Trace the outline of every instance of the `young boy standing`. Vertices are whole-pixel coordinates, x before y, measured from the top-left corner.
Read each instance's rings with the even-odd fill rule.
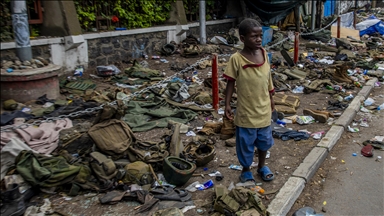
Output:
[[[225,117],[229,119],[233,119],[233,114],[230,105],[231,98],[234,90],[235,82],[237,86],[237,107],[234,122],[236,126],[236,150],[238,159],[243,168],[240,178],[241,182],[251,181],[255,181],[252,173],[250,167],[253,161],[255,146],[258,152],[258,173],[264,181],[270,181],[274,179],[274,175],[269,168],[265,165],[265,161],[267,150],[273,146],[274,142],[270,125],[271,123],[271,114],[274,109],[274,104],[273,99],[274,89],[270,71],[270,66],[266,52],[262,47],[262,26],[256,20],[250,19],[244,19],[239,26],[239,31],[240,39],[244,44],[244,48],[231,56],[223,76],[227,78],[226,96],[225,99]]]

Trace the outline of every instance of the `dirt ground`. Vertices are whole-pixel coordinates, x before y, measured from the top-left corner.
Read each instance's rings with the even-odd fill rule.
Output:
[[[275,144],[270,150],[270,157],[266,163],[275,174],[275,179],[270,182],[263,182],[253,169],[253,172],[257,183],[262,183],[261,187],[267,191],[265,192],[276,191],[276,192],[263,197],[263,204],[268,205],[286,181],[311,150],[319,141],[311,137],[307,140],[297,141],[292,140],[284,141],[275,138]],[[49,198],[52,203],[53,209],[58,213],[64,215],[91,215],[95,216],[108,215],[135,215],[134,207],[140,204],[136,202],[120,202],[114,205],[101,205],[97,199],[103,195],[90,193],[81,195],[74,197],[68,197],[62,193],[51,195],[43,193],[31,199],[31,204],[39,206],[43,203],[43,198]],[[238,183],[239,179],[240,171],[228,169],[228,166],[232,164],[239,165],[236,155],[236,151],[234,147],[226,147],[223,141],[219,139],[219,135],[212,136],[216,141],[215,147],[217,153],[215,159],[209,163],[204,167],[198,167],[194,173],[204,173],[206,177],[192,177],[185,185],[185,187],[191,183],[197,181],[203,182],[212,179],[215,185],[223,184],[221,185],[229,186],[231,182]],[[328,100],[333,96],[322,93],[300,94],[294,94],[289,91],[284,94],[300,95],[300,106],[296,114],[301,115],[304,108],[317,109],[326,109]],[[184,215],[197,215],[195,214],[210,215],[211,208],[204,208],[203,206],[212,202],[214,193],[212,188],[204,191],[197,191],[193,193],[193,201],[196,208],[188,211]],[[149,67],[153,69],[161,70],[168,76],[172,75],[176,72],[169,69],[170,65],[176,62],[186,66],[190,65],[205,56],[197,58],[185,58],[176,55],[169,57],[165,57],[170,63],[162,63],[157,60],[148,59]],[[287,124],[287,127],[296,130],[305,129],[311,132],[318,132],[322,131],[327,132],[331,126],[326,123],[314,123],[309,125]],[[138,139],[155,141],[159,141],[161,136],[165,133],[166,129],[155,129],[145,132],[138,132],[134,134]],[[211,113],[205,114],[201,113],[197,118],[189,123],[191,127],[195,128],[199,126],[203,126],[206,119],[214,119]],[[96,89],[116,88],[105,78],[103,79],[93,79],[97,85]],[[214,171],[220,171],[224,177],[223,181],[218,181],[206,175]],[[211,66],[204,69],[197,69],[199,78],[206,78],[209,71],[211,71]],[[95,68],[89,68],[84,74],[84,78],[90,77],[90,74],[96,74]],[[184,134],[180,135],[185,145],[193,139]],[[236,51],[233,47],[223,47],[226,53],[233,53]],[[117,65],[121,70],[130,65],[126,63],[122,63]],[[350,92],[355,95],[360,90],[356,88]],[[219,68],[219,74],[222,75],[224,66]],[[321,188],[317,188],[309,192],[312,194]],[[150,215],[149,211],[141,215]],[[69,94],[60,96],[64,99]],[[257,155],[253,161],[257,162]],[[230,57],[224,57],[227,61]],[[203,168],[209,168],[205,172]],[[211,89],[204,88],[208,91]],[[276,53],[273,55],[280,55]]]

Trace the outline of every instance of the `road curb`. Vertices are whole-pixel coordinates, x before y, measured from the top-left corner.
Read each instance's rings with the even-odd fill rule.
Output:
[[[325,148],[330,152],[340,138],[344,131],[344,127],[335,125],[331,127],[331,128],[321,140],[317,145],[317,147],[321,147]]]
[[[288,180],[280,190],[279,192],[269,205],[268,210],[270,214],[270,216],[276,216],[287,215],[292,206],[301,193],[305,186],[305,181],[303,178],[295,177],[290,177]]]
[[[308,183],[310,179],[311,179],[318,169],[327,156],[329,151],[325,148],[321,147],[314,147],[311,151],[297,168],[291,176],[303,178],[304,179],[306,183]]]
[[[289,212],[304,188],[306,183],[308,183],[321,165],[329,153],[338,142],[345,130],[355,117],[360,108],[361,104],[369,95],[374,88],[375,83],[379,81],[376,77],[367,82],[340,117],[317,145],[310,152],[288,180],[283,186],[267,208],[271,215],[285,215]]]

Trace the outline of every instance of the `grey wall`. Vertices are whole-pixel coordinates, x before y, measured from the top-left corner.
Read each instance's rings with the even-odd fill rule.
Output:
[[[32,46],[32,57],[41,57],[45,59],[49,59],[51,56],[50,49],[50,45],[43,45],[41,46]],[[14,49],[8,49],[4,50],[1,50],[1,60],[5,60],[9,61],[18,59],[18,58]]]

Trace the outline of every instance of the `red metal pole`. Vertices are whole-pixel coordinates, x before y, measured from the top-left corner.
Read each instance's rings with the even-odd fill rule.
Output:
[[[295,32],[294,50],[294,64],[297,64],[299,56],[299,32]]]
[[[341,19],[339,16],[337,19],[337,38],[340,38],[340,32],[341,24],[340,21],[341,23]]]
[[[213,103],[212,105],[214,110],[218,110],[219,108],[219,95],[218,70],[218,56],[215,52],[213,55],[212,62],[212,91]]]

